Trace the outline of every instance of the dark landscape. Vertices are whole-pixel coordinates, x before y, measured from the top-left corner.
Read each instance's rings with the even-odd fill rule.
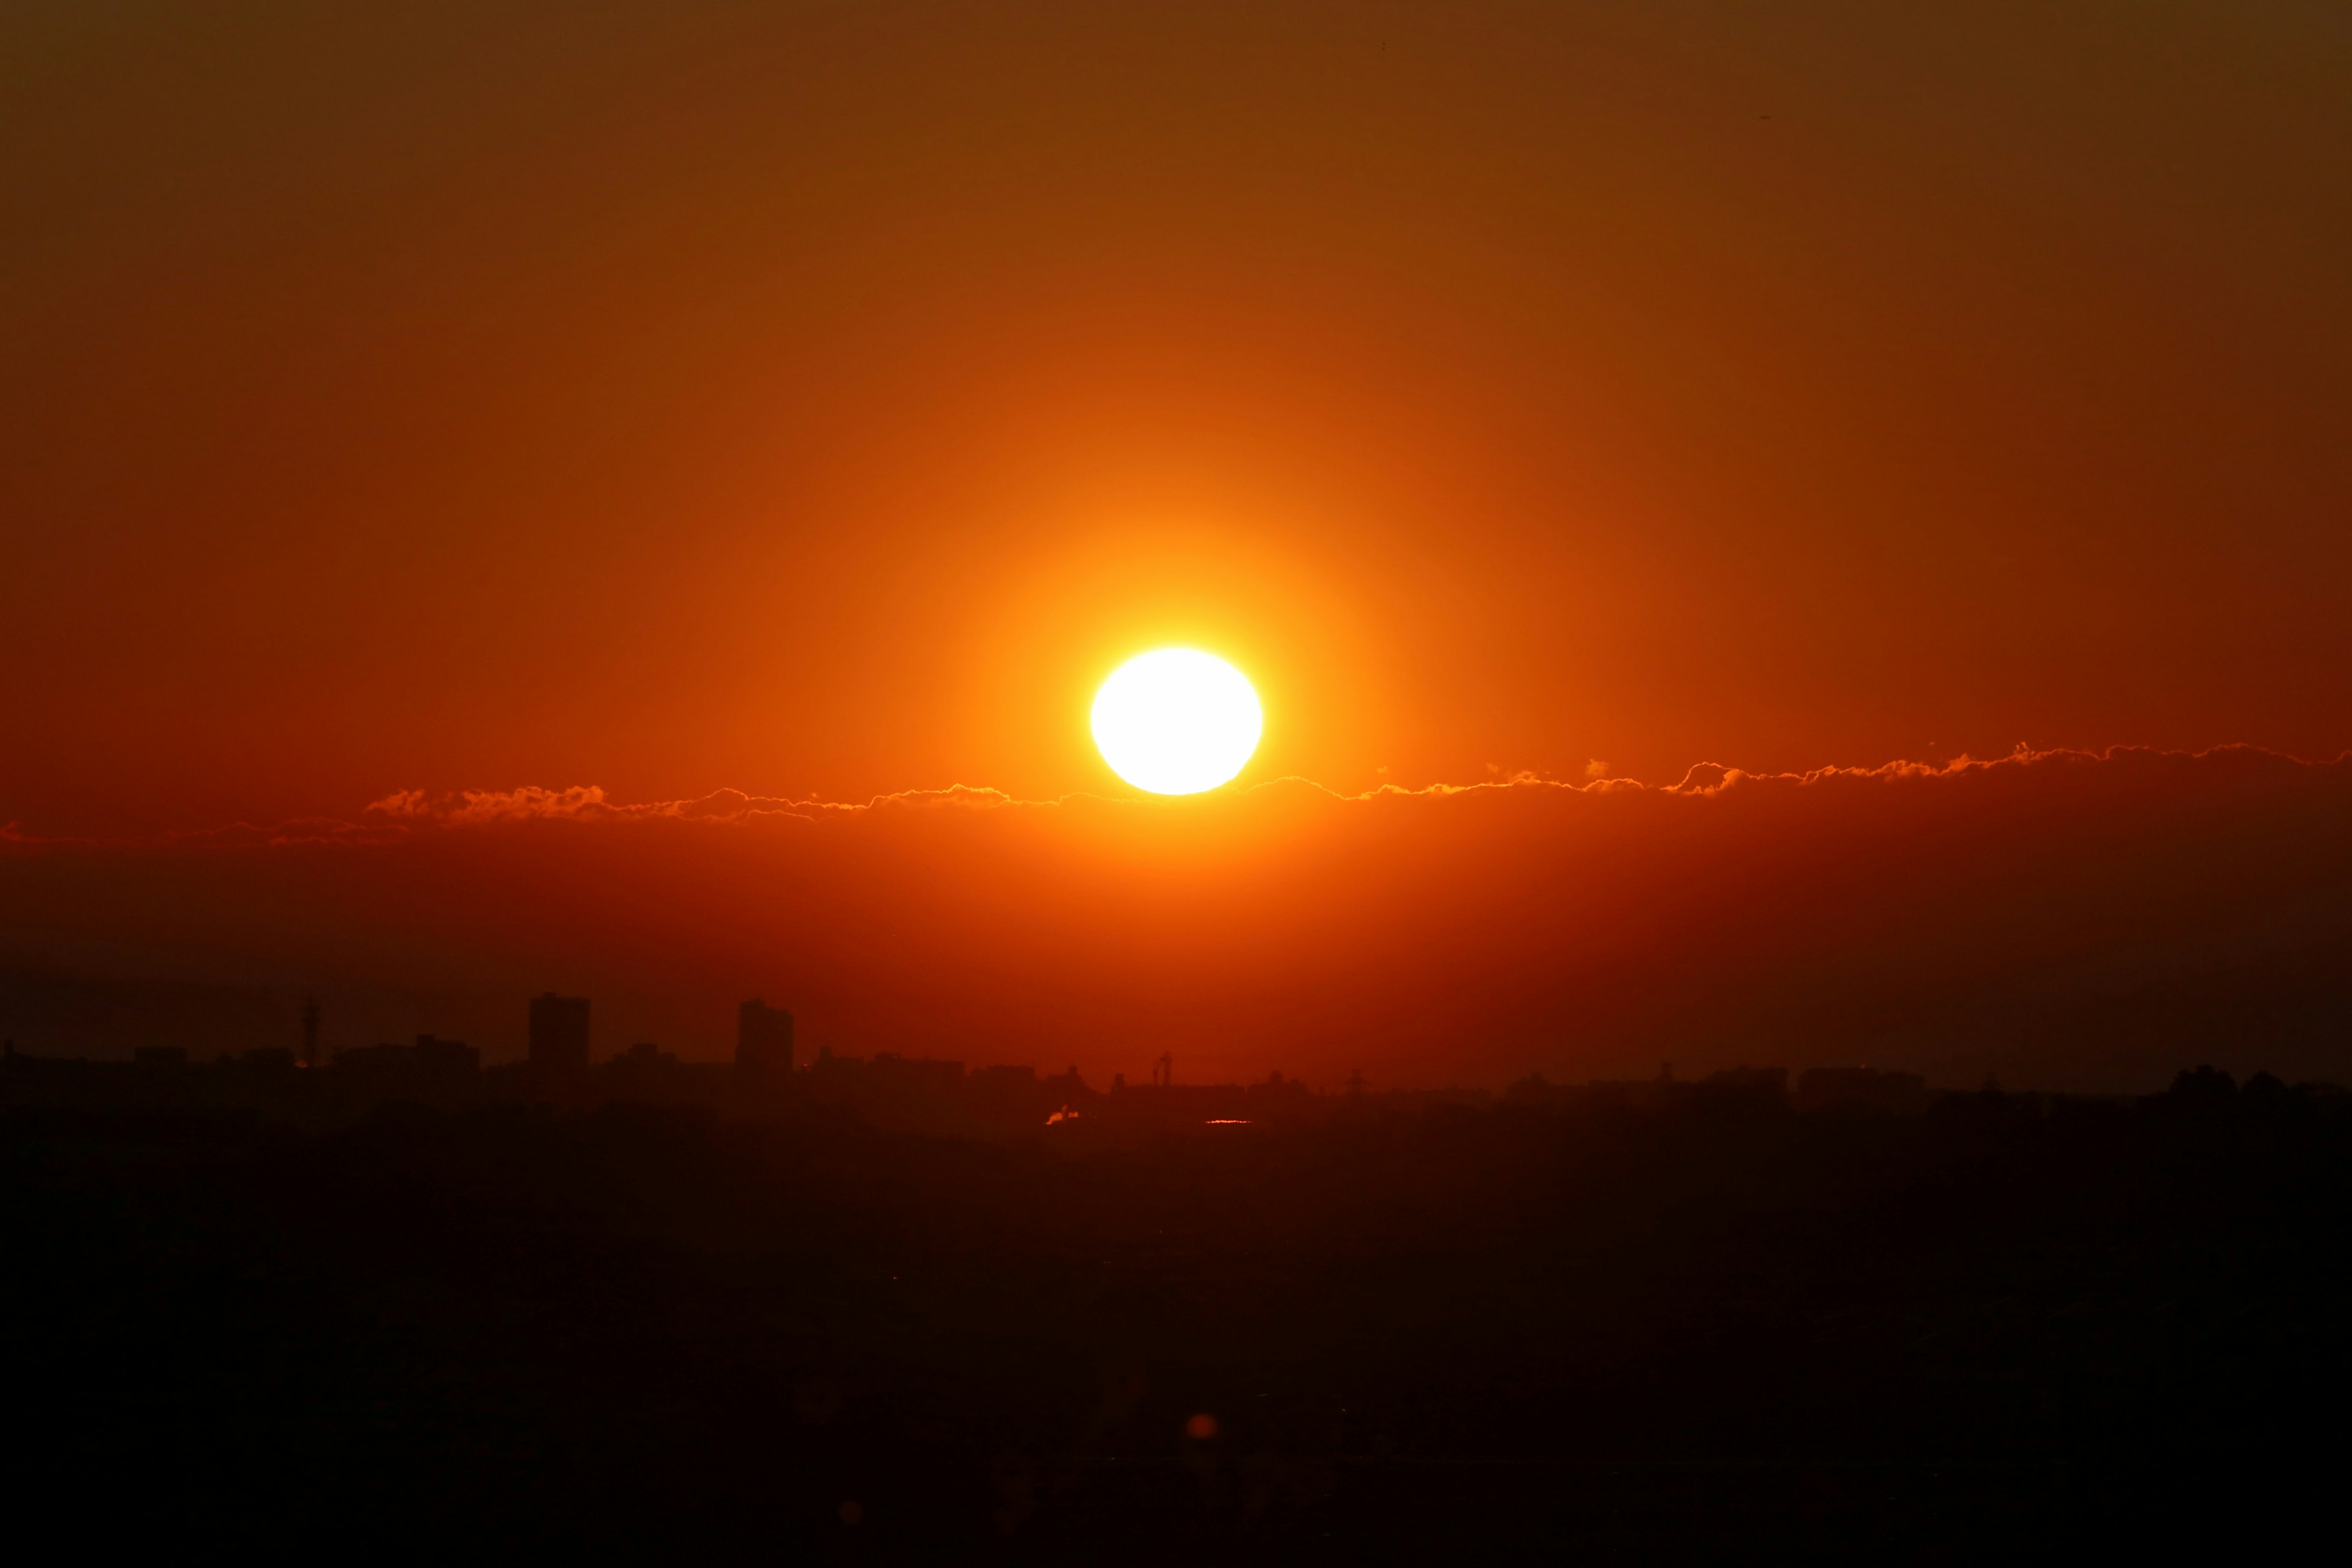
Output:
[[[436,1559],[1233,1563],[1416,1559],[1939,1561],[2091,1555],[2189,1542],[2241,1552],[2330,1529],[2352,1293],[2352,1099],[2336,1088],[2186,1070],[2165,1094],[2102,1098],[1926,1089],[1906,1074],[1744,1072],[1692,1083],[1518,1084],[1492,1098],[1124,1086],[1050,1125],[1025,1113],[1070,1084],[992,1095],[975,1074],[822,1104],[821,1069],[760,1083],[709,1068],[709,1103],[650,1103],[617,1060],[572,1079],[453,1073],[449,1108],[384,1100],[279,1060],[193,1067],[153,1055],[140,1064],[5,1063],[5,1324],[16,1486],[72,1510],[91,1550],[171,1540],[244,1555],[308,1554],[334,1541]],[[880,1121],[968,1121],[962,1131],[888,1131]]]

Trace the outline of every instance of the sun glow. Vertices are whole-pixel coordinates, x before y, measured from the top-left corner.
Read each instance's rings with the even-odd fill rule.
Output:
[[[1215,657],[1191,649],[1165,648],[1138,656],[1116,670],[1099,689],[1092,711],[1092,731],[1104,759],[1122,779],[1140,789],[1160,795],[1188,795],[1213,789],[1234,778],[1254,753],[1262,732],[1263,714],[1254,689],[1237,669]]]

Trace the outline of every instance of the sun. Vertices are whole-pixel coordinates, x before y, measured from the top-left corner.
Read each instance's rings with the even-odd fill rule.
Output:
[[[1123,780],[1143,790],[1160,795],[1190,795],[1213,789],[1234,778],[1254,753],[1262,732],[1263,714],[1255,691],[1237,668],[1213,656],[1187,648],[1164,648],[1138,656],[1118,668],[1099,689],[1092,711],[1092,731],[1105,761]]]

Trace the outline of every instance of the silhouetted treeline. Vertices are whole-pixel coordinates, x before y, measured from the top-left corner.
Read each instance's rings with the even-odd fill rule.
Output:
[[[394,1110],[307,1133],[247,1114],[19,1107],[3,1112],[12,1482],[18,1521],[61,1523],[93,1553],[133,1536],[251,1552],[525,1560],[1104,1562],[2099,1558],[2147,1542],[2250,1551],[2332,1512],[2352,1358],[2340,1328],[2352,1303],[2352,1110],[2336,1092],[2202,1072],[2138,1102],[1955,1094],[1916,1116],[1804,1114],[1766,1091],[1515,1099],[1489,1111],[1442,1105],[1211,1136],[988,1142],[887,1132],[822,1106],[735,1121],[688,1108]]]

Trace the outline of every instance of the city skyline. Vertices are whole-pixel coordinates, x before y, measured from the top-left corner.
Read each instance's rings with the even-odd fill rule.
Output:
[[[1136,1075],[1165,1049],[1220,1079],[1281,1069],[1328,1086],[1361,1068],[1384,1084],[1500,1086],[1533,1071],[1565,1079],[1637,1074],[1663,1058],[1709,1069],[1764,1058],[1797,1067],[1871,1060],[1961,1084],[1982,1078],[2081,1092],[2149,1092],[2188,1059],[2344,1080],[2352,974],[2352,765],[2227,747],[2202,754],[2125,750],[1777,776],[1699,768],[1664,790],[1618,781],[1504,780],[1466,789],[1339,795],[1292,780],[1158,805],[1090,795],[1042,805],[967,791],[803,815],[731,797],[685,808],[535,800],[468,818],[412,814],[391,832],[352,841],[332,831],[154,846],[21,844],[0,858],[14,954],[0,989],[6,1027],[41,1048],[122,1052],[177,1029],[209,1049],[291,1039],[299,996],[326,998],[348,1045],[432,1033],[475,1041],[496,1058],[526,1048],[507,997],[593,991],[612,1048],[653,1039],[693,1060],[730,1052],[743,995],[790,995],[803,1049],[1064,1063]],[[174,953],[167,976],[142,976],[139,954]]]

